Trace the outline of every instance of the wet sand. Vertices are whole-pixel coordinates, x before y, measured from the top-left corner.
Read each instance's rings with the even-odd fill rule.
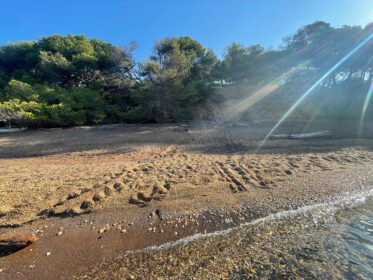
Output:
[[[122,255],[129,250],[136,250],[177,240],[191,235],[225,229],[281,211],[321,202],[342,194],[361,191],[373,184],[371,170],[373,158],[371,138],[358,139],[351,135],[341,136],[340,126],[334,131],[334,137],[323,139],[293,140],[272,140],[258,153],[254,153],[260,138],[269,130],[267,126],[256,126],[219,128],[207,126],[190,128],[188,133],[181,132],[171,126],[120,126],[88,127],[59,130],[32,131],[0,137],[0,203],[0,235],[33,234],[39,237],[39,241],[30,247],[18,252],[0,258],[0,279],[71,279],[95,271],[83,279],[119,279],[136,276],[137,266],[129,261],[125,266]],[[176,278],[184,271],[182,265],[175,265],[170,273],[167,265],[161,265],[152,277]],[[320,125],[309,129],[323,129]],[[152,262],[148,262],[149,268],[153,267]],[[299,128],[296,132],[305,132]]]

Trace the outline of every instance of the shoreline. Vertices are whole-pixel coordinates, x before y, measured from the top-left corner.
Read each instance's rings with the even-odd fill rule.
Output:
[[[191,132],[187,135],[172,132],[168,128],[161,131],[153,130],[146,126],[144,130],[129,131],[125,128],[106,129],[106,147],[83,148],[105,138],[94,131],[99,139],[92,138],[92,131],[76,134],[76,130],[48,132],[22,134],[23,139],[7,144],[18,148],[10,151],[9,156],[0,159],[0,166],[7,179],[0,181],[0,192],[5,193],[10,190],[27,190],[27,196],[7,196],[9,208],[1,211],[7,215],[0,220],[0,235],[33,234],[39,237],[39,241],[25,249],[4,257],[0,257],[0,279],[15,279],[19,278],[36,279],[69,279],[81,276],[87,272],[115,260],[125,252],[172,242],[191,236],[225,230],[279,212],[325,202],[341,194],[363,191],[373,185],[371,170],[373,156],[369,139],[359,141],[355,144],[349,139],[296,140],[297,147],[292,140],[277,140],[270,143],[277,146],[277,153],[270,147],[261,154],[253,154],[238,140],[229,140],[214,146],[214,153],[195,151],[195,145],[205,145],[217,136],[212,134],[200,135],[201,131]],[[134,144],[135,140],[145,136],[158,140],[176,138],[172,141],[195,141],[192,146],[171,145],[159,146],[150,143]],[[45,152],[63,148],[63,152],[54,153],[31,157],[17,158],[19,151],[36,152],[42,138]],[[80,152],[65,150],[73,143],[84,150]],[[104,274],[110,275],[110,268],[96,271],[104,280]],[[337,143],[342,146],[335,151],[324,150]],[[85,210],[81,206],[85,201],[92,201]],[[11,224],[15,225],[37,219],[17,227],[5,227]],[[18,136],[0,138],[3,143]],[[90,199],[96,195],[102,196],[98,202]],[[131,203],[131,197],[141,202],[135,204]],[[309,149],[298,152],[306,144]],[[36,200],[23,202],[28,197]],[[67,136],[72,140],[65,144]],[[34,181],[39,183],[30,188]],[[66,196],[71,198],[60,200]]]
[[[154,246],[162,246],[169,243],[177,243],[176,248],[183,244],[183,239],[188,240],[197,234],[201,234],[203,238],[218,235],[220,231],[233,231],[243,225],[263,219],[272,215],[276,215],[282,211],[296,211],[301,208],[313,207],[319,203],[327,203],[334,200],[332,195],[328,197],[316,197],[314,203],[309,204],[289,205],[283,204],[276,210],[266,210],[257,206],[248,206],[235,211],[212,209],[187,215],[167,213],[159,218],[156,214],[152,217],[148,216],[149,211],[137,212],[129,219],[128,213],[119,217],[115,211],[95,212],[71,218],[52,218],[40,221],[33,224],[11,230],[15,233],[27,232],[35,228],[43,229],[42,233],[38,233],[39,241],[25,249],[2,258],[0,258],[2,271],[0,279],[18,279],[13,276],[19,274],[28,279],[48,279],[52,274],[54,279],[88,279],[83,276],[97,273],[99,279],[111,279],[110,277],[104,278],[105,270],[101,268],[123,260],[123,255],[144,253],[151,254]],[[350,179],[349,194],[363,192],[370,189],[357,187],[358,185],[373,186],[373,176],[354,177]],[[60,236],[55,235],[62,226],[64,233]],[[117,228],[120,224],[127,233],[122,233]],[[347,181],[340,179],[336,185]],[[128,219],[125,223],[118,222],[122,219]],[[51,256],[47,257],[46,252],[51,252]],[[346,192],[341,192],[339,196],[346,194]],[[106,230],[102,233],[98,233],[102,229]],[[105,272],[110,274],[110,268]],[[356,186],[352,192],[352,185]],[[155,232],[149,229],[156,228]],[[331,177],[327,174],[323,175],[327,177]],[[149,210],[143,208],[139,210]]]
[[[338,215],[342,212],[349,213],[352,209],[368,207],[366,211],[372,207],[372,188],[366,196],[347,200],[343,198],[330,204],[320,204],[282,212],[252,221],[233,228],[205,234],[198,234],[175,241],[133,252],[126,252],[114,259],[103,263],[92,271],[80,276],[76,279],[196,279],[234,279],[287,279],[308,278],[312,279],[352,277],[362,279],[370,279],[369,256],[361,253],[364,259],[338,252],[338,246],[329,258],[322,253],[330,254],[330,246],[336,245],[329,240],[331,234],[337,235],[335,241],[346,242],[337,232],[329,232],[333,229],[334,217],[331,221],[330,215]],[[359,261],[364,266],[364,270],[359,270]],[[347,203],[342,206],[338,202]],[[368,240],[363,244],[371,244]],[[350,239],[355,236],[350,233]],[[349,258],[354,257],[354,262]]]

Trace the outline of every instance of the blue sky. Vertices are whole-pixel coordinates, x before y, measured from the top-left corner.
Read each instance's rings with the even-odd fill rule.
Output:
[[[319,20],[330,22],[333,26],[350,25],[364,25],[373,20],[373,0],[230,0],[182,0],[161,0],[157,1],[125,0],[59,0],[51,1],[29,0],[7,1],[3,0],[0,6],[0,44],[11,42],[35,40],[43,36],[54,34],[84,34],[91,38],[95,37],[117,45],[125,45],[131,40],[138,41],[139,48],[135,53],[136,59],[144,59],[149,56],[155,39],[173,36],[190,36],[202,43],[205,48],[213,48],[219,57],[224,48],[232,42],[237,42],[247,45],[260,43],[266,48],[279,46],[282,38],[294,32],[301,26]]]

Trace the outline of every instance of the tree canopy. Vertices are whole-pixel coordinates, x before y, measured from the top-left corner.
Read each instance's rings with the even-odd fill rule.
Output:
[[[334,27],[325,22],[318,21],[300,28],[293,34],[283,39],[283,45],[276,49],[266,49],[257,44],[246,46],[235,42],[227,47],[219,60],[211,49],[206,49],[197,41],[189,37],[172,37],[155,41],[152,55],[145,61],[136,62],[132,53],[138,48],[136,42],[131,42],[126,46],[115,46],[97,39],[89,39],[83,35],[53,35],[30,42],[9,43],[0,47],[0,125],[59,126],[67,126],[85,124],[120,122],[183,122],[201,118],[206,107],[231,99],[239,101],[261,91],[271,92],[255,110],[283,112],[295,98],[336,65],[335,69],[324,78],[316,90],[315,98],[309,102],[310,106],[323,107],[325,112],[336,106],[331,103],[337,99],[340,112],[346,115],[349,108],[357,115],[373,78],[373,38],[360,46],[373,32],[373,23],[365,27],[353,26]],[[358,46],[352,57],[343,59]]]

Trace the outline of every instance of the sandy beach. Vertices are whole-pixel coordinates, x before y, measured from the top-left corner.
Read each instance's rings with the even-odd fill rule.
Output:
[[[270,139],[259,151],[255,150],[275,122],[268,121],[264,123],[230,124],[219,126],[209,123],[190,125],[187,132],[184,127],[167,125],[120,125],[36,130],[0,135],[0,236],[25,234],[38,236],[39,240],[35,244],[12,254],[0,256],[0,279],[156,279],[180,279],[181,275],[193,280],[190,259],[179,256],[166,263],[154,259],[158,254],[126,253],[199,234],[207,234],[226,229],[279,212],[324,202],[334,198],[368,190],[373,184],[372,166],[373,156],[372,129],[366,129],[364,135],[356,136],[356,124],[343,122],[315,122],[311,124],[299,121],[285,123],[276,133],[298,133],[331,130],[332,136],[308,139]],[[214,276],[209,274],[220,270],[207,265],[205,270],[199,270],[198,279],[208,279]],[[224,265],[220,272],[230,272]],[[210,256],[217,253],[212,250]],[[174,261],[181,265],[172,265]]]

